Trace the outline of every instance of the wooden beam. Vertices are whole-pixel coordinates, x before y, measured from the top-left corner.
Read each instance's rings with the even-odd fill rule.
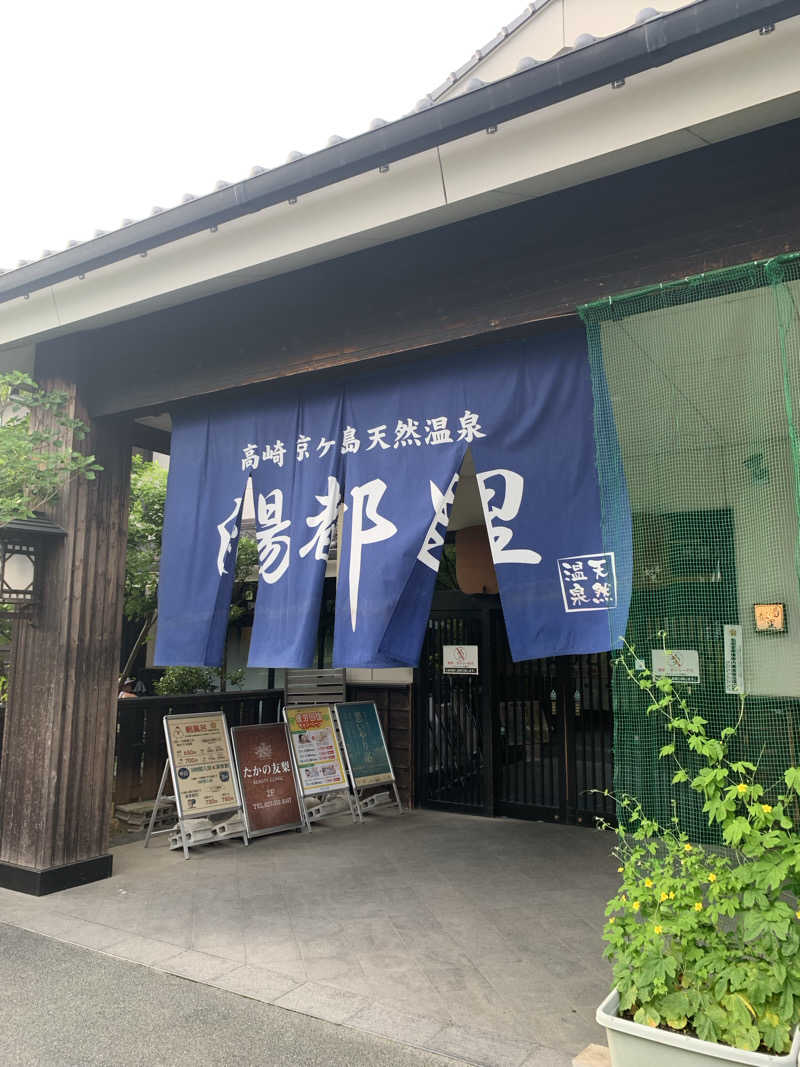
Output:
[[[42,602],[15,625],[0,778],[0,885],[38,895],[111,874],[111,858],[107,854],[116,717],[116,678],[119,665],[131,450],[127,424],[115,420],[89,421],[89,434],[81,442],[45,414],[42,425],[60,431],[67,445],[96,456],[103,469],[94,481],[71,480],[52,507],[52,516],[68,533],[49,547],[40,563],[44,569]],[[86,412],[73,382],[44,379],[46,385],[66,390],[70,398],[70,413],[88,423]]]
[[[129,432],[131,446],[166,455],[170,455],[171,447],[171,436],[170,432],[132,420],[130,424]]]
[[[573,314],[578,304],[629,289],[800,248],[800,206],[793,183],[800,126],[799,120],[392,243],[80,336],[41,345],[41,358],[83,380],[92,413],[160,409],[175,400],[314,372],[342,370],[358,363],[465,343],[554,317]]]

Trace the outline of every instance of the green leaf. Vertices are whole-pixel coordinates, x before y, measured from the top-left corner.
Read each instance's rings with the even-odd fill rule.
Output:
[[[638,1009],[634,1016],[634,1021],[640,1024],[655,1028],[661,1023],[661,1017],[657,1011],[651,1007],[643,1007]]]
[[[675,744],[666,744],[661,748],[659,753],[659,757],[662,758],[666,756],[674,754],[675,750]]]
[[[708,1015],[703,1012],[698,1012],[694,1017],[694,1027],[698,1036],[702,1040],[712,1042],[716,1042],[718,1038],[719,1032],[714,1023]]]
[[[672,779],[672,784],[676,784],[680,782],[684,782],[688,780],[688,776],[685,770],[681,769],[676,772]]]
[[[752,832],[752,828],[749,822],[746,818],[740,816],[731,821],[723,830],[723,836],[725,843],[735,848]]]

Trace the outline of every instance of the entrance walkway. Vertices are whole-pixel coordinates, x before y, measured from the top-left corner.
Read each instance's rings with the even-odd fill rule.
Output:
[[[471,1063],[515,1067],[566,1067],[585,1045],[603,1039],[594,1021],[594,1009],[608,990],[609,976],[600,941],[604,904],[617,885],[611,836],[580,828],[421,811],[398,815],[388,809],[371,814],[360,827],[340,816],[315,825],[311,835],[290,833],[256,840],[247,848],[232,840],[192,851],[189,862],[167,848],[166,837],[156,838],[148,851],[138,842],[115,848],[113,878],[39,899],[0,890],[0,921],[292,1010],[381,1035]]]

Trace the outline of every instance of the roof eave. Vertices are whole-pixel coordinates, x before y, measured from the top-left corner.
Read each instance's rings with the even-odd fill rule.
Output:
[[[269,171],[0,276],[1,303],[217,225],[494,126],[750,32],[800,14],[800,0],[705,0],[573,51],[462,96],[454,98]]]

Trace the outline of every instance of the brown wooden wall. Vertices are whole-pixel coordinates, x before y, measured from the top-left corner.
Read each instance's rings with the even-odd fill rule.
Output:
[[[93,332],[39,346],[40,366],[69,364],[84,381],[90,410],[97,414],[151,407],[158,410],[170,400],[309,372],[348,367],[357,362],[430,349],[573,313],[577,304],[636,287],[800,248],[800,201],[796,194],[800,131],[799,120],[442,228]]]
[[[67,536],[50,547],[42,561],[41,601],[33,616],[15,623],[0,777],[0,861],[37,869],[56,867],[101,856],[107,848],[115,732],[131,449],[127,434],[112,422],[93,422],[82,441],[47,415],[35,414],[35,424],[59,431],[66,445],[95,455],[102,468],[95,481],[71,480],[47,511],[67,532]],[[67,391],[69,414],[86,420],[86,412],[74,384],[53,379],[42,384]]]
[[[349,701],[372,701],[376,704],[389,751],[402,803],[407,807],[413,807],[413,786],[414,780],[412,738],[413,690],[411,686],[358,684],[347,686],[347,697]]]
[[[155,799],[167,755],[163,723],[163,715],[224,711],[229,727],[277,722],[284,699],[282,690],[198,694],[192,696],[148,697],[119,700],[117,706],[117,725],[113,801],[115,805]]]

